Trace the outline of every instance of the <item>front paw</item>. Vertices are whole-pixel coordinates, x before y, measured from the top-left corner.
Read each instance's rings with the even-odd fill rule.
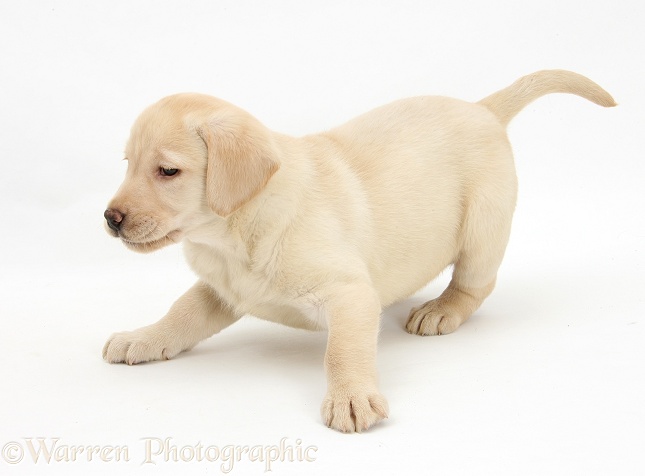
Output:
[[[132,331],[116,333],[111,336],[103,347],[102,355],[105,360],[110,363],[125,363],[129,365],[158,360],[166,360],[170,359],[182,351],[183,349],[170,341],[163,333],[151,326]]]
[[[323,420],[328,427],[344,432],[360,432],[367,429],[388,416],[388,405],[386,399],[375,389],[366,389],[350,387],[329,390],[323,402],[321,410]]]

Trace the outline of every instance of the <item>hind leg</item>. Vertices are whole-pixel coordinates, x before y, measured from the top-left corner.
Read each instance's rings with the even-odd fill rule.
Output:
[[[461,249],[454,264],[453,274],[450,284],[439,297],[411,310],[406,327],[408,332],[420,335],[441,335],[453,332],[477,309],[494,288],[498,269],[501,263],[509,237],[516,193],[515,182],[513,179],[508,185],[480,194],[481,200],[473,200],[468,208],[462,229]]]
[[[477,288],[469,288],[458,285],[453,279],[447,288],[438,298],[428,301],[421,306],[412,309],[406,327],[409,333],[421,335],[443,335],[455,331],[481,304],[486,297],[492,292],[495,282],[494,278],[488,285]]]

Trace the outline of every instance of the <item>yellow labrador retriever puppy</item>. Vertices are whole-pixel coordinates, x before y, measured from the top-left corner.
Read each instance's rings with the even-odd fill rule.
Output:
[[[172,358],[248,314],[294,327],[329,330],[325,361],[328,389],[322,405],[322,418],[328,426],[344,432],[362,431],[388,416],[388,404],[377,387],[376,354],[381,308],[415,293],[452,263],[455,267],[448,288],[438,297],[411,311],[406,330],[417,335],[440,335],[455,331],[492,291],[509,236],[517,189],[513,157],[504,127],[526,104],[547,93],[573,93],[603,106],[615,106],[612,97],[589,79],[571,72],[556,70],[533,73],[475,104],[443,97],[421,97],[401,100],[376,109],[328,132],[295,139],[269,130],[248,113],[221,100],[200,94],[179,94],[164,98],[144,111],[134,124],[126,150],[128,165],[125,180],[105,212],[107,231],[133,250],[146,253],[182,240],[187,261],[201,279],[173,304],[161,321],[138,330],[111,335],[102,352],[107,362],[132,364]]]

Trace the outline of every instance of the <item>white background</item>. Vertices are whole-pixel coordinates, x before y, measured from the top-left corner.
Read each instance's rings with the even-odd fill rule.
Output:
[[[146,465],[143,437],[169,438],[175,446],[277,445],[283,437],[295,449],[316,446],[315,462],[275,462],[272,474],[500,474],[643,475],[645,432],[644,208],[645,4],[639,1],[353,1],[42,1],[0,4],[0,444],[0,474],[130,474],[218,474],[221,462],[166,462],[162,454]],[[447,272],[415,297],[384,311],[379,356],[381,390],[390,402],[391,419],[362,435],[344,435],[325,428],[318,410],[326,389],[322,364],[326,334],[293,330],[248,318],[172,361],[131,367],[103,363],[100,350],[110,333],[154,323],[195,279],[184,263],[179,246],[144,256],[131,253],[102,230],[102,211],[124,175],[122,152],[132,121],[145,106],[168,94],[189,90],[213,94],[245,108],[274,130],[295,135],[324,130],[390,100],[412,95],[439,94],[475,101],[532,71],[562,67],[590,76],[613,94],[621,106],[606,110],[574,96],[552,95],[527,107],[509,126],[521,188],[510,245],[494,293],[468,322],[450,336],[420,338],[402,330],[410,307],[438,294],[448,279]],[[59,446],[128,446],[130,462],[105,462],[32,463],[25,437],[60,438]],[[264,464],[242,458],[230,474],[263,474]],[[16,453],[15,440],[25,452],[20,464],[7,463]]]

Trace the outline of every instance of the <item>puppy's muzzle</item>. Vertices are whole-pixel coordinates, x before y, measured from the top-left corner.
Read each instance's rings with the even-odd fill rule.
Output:
[[[125,217],[125,215],[119,211],[114,209],[108,209],[104,212],[104,216],[106,220],[108,227],[112,230],[118,234],[120,230],[121,225]]]

